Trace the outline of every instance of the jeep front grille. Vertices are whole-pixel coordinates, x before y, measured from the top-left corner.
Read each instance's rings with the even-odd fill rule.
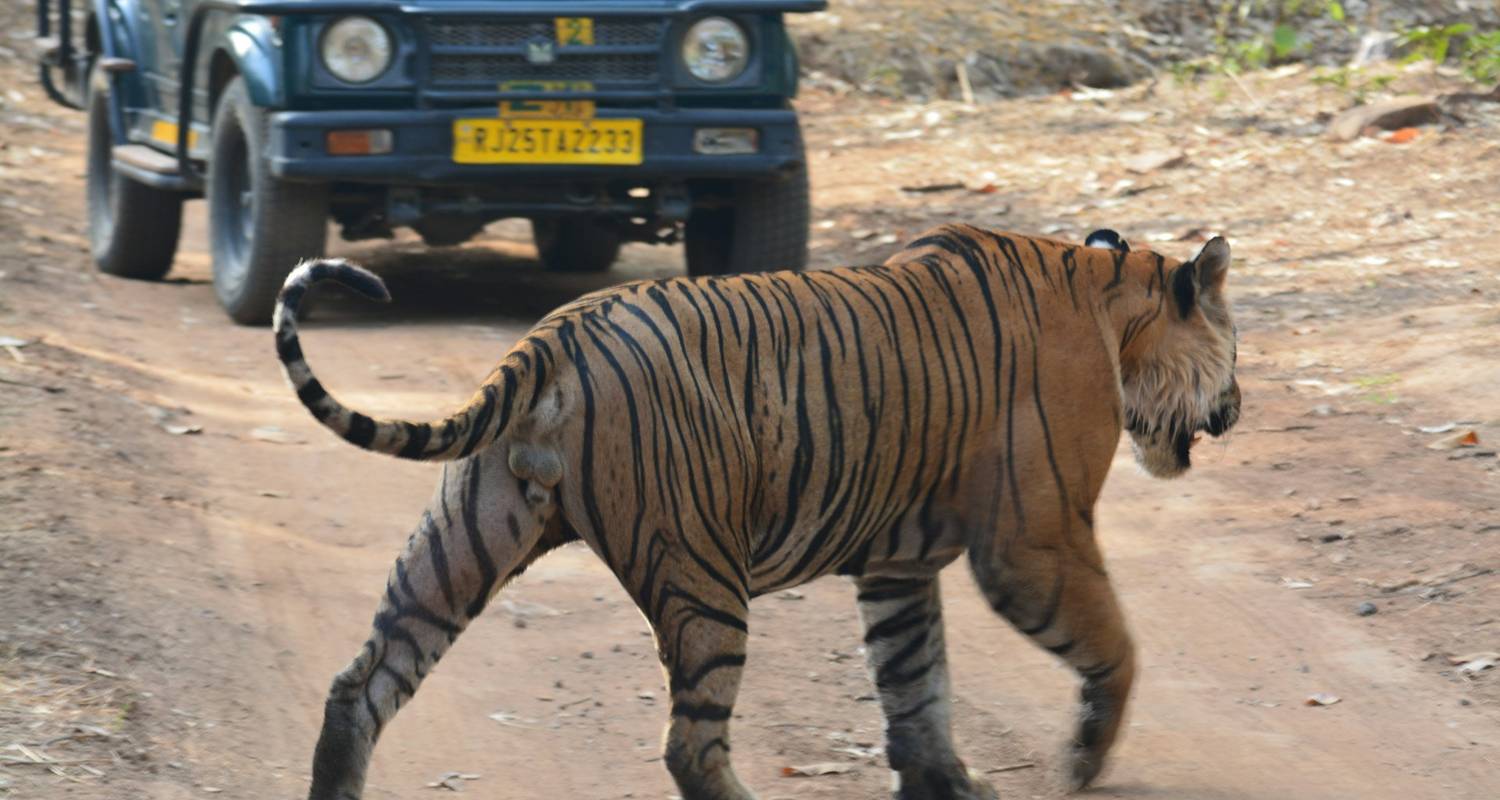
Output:
[[[500,82],[522,80],[591,81],[600,89],[656,89],[661,81],[660,68],[664,20],[596,17],[593,24],[594,42],[593,46],[558,46],[554,20],[504,20],[446,17],[427,21],[430,58],[427,71],[429,84],[437,88],[494,89]],[[549,63],[539,63],[532,53],[533,46],[542,46],[554,59]]]
[[[431,43],[438,47],[524,47],[530,40],[541,39],[556,45],[556,30],[553,20],[499,21],[480,19],[450,19],[444,18],[430,22],[428,29]],[[636,45],[653,46],[659,43],[663,25],[662,19],[620,19],[596,18],[593,27],[596,46]]]

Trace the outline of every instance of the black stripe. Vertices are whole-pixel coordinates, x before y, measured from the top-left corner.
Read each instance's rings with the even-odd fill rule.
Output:
[[[727,668],[743,668],[746,662],[746,656],[742,653],[727,653],[716,656],[698,667],[693,673],[686,675],[680,675],[675,667],[671,679],[670,691],[675,694],[682,691],[688,691],[696,688],[702,680],[710,674],[720,669]]]
[[[276,343],[278,357],[285,364],[290,364],[302,361],[304,357],[299,341],[294,334],[288,334],[277,338]]]
[[[376,430],[375,422],[369,417],[358,412],[350,412],[350,418],[348,430],[344,433],[343,438],[357,446],[368,449],[373,440]]]
[[[696,721],[721,721],[728,720],[732,714],[732,707],[711,703],[696,704],[684,701],[674,701],[670,712],[672,717],[681,717]]]
[[[432,426],[427,424],[417,424],[402,422],[405,433],[406,443],[398,454],[400,458],[417,459],[422,457],[433,432]]]
[[[424,534],[431,550],[433,563],[433,569],[450,612],[457,609],[457,605],[451,580],[450,569],[441,535],[430,513],[424,513],[423,526]]]
[[[924,597],[902,608],[895,613],[869,626],[863,639],[867,645],[878,639],[894,637],[930,622],[927,598]]]
[[[487,382],[482,389],[484,399],[477,416],[473,421],[468,438],[460,453],[460,458],[464,458],[470,455],[477,446],[482,435],[487,428],[490,420],[494,413],[497,397],[495,387]]]
[[[476,617],[483,609],[488,600],[498,575],[493,559],[485,547],[482,534],[479,528],[477,507],[480,482],[480,470],[477,464],[468,461],[468,479],[460,498],[460,513],[471,550],[480,573],[481,584],[479,589],[466,607],[465,612],[469,618]]]
[[[309,381],[298,389],[297,395],[300,401],[306,406],[311,408],[327,396],[326,390],[316,378],[311,378]]]

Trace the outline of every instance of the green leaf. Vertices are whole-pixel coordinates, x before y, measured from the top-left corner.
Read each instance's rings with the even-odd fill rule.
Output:
[[[1450,37],[1444,36],[1432,44],[1430,57],[1433,62],[1438,65],[1443,64],[1446,60],[1451,41]]]
[[[1342,4],[1336,0],[1332,0],[1328,5],[1328,12],[1331,18],[1337,22],[1344,22],[1346,18],[1345,11]]]
[[[1298,47],[1298,37],[1297,30],[1289,25],[1282,24],[1276,27],[1273,34],[1273,47],[1277,59],[1283,59]]]

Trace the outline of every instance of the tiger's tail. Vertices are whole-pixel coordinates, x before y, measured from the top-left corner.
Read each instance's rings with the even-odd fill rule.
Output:
[[[389,302],[391,297],[380,277],[343,259],[305,260],[290,273],[279,295],[273,321],[277,353],[290,384],[305,407],[323,425],[357,447],[406,459],[436,461],[462,459],[502,435],[522,394],[534,397],[541,391],[539,371],[533,374],[529,358],[510,356],[485,381],[466,405],[446,418],[425,422],[373,418],[345,406],[325,389],[304,358],[297,329],[297,315],[308,291],[321,282],[336,283],[374,301]]]

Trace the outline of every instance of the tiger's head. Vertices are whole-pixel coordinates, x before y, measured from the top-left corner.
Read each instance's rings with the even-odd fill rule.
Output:
[[[1203,432],[1216,437],[1227,431],[1239,420],[1241,397],[1235,373],[1237,335],[1224,289],[1231,258],[1229,243],[1219,236],[1206,243],[1194,258],[1166,269],[1168,296],[1152,324],[1129,342],[1121,357],[1125,426],[1132,438],[1137,461],[1153,476],[1165,478],[1179,476],[1191,467],[1190,451]]]

